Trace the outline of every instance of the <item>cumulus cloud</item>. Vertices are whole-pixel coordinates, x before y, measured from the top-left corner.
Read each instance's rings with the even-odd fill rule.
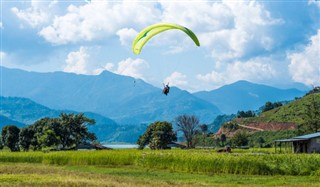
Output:
[[[243,1],[223,1],[224,7],[227,10],[231,13],[234,24],[231,28],[223,28],[216,31],[210,31],[201,33],[200,38],[204,46],[211,50],[211,54],[213,58],[219,61],[225,61],[237,59],[250,56],[253,53],[272,50],[274,46],[274,39],[270,31],[273,25],[277,25],[285,23],[282,19],[274,18],[271,15],[262,5],[257,2],[249,1],[251,2]]]
[[[24,21],[30,25],[32,27],[36,27],[48,22],[49,22],[50,19],[52,15],[48,9],[49,8],[51,9],[57,1],[48,2],[40,1],[42,2],[33,0],[31,2],[31,7],[28,8],[23,10],[16,7],[11,8],[11,11],[20,19]]]
[[[164,82],[167,83],[169,83],[171,86],[184,87],[188,84],[187,77],[187,76],[179,72],[173,72],[169,77],[165,78]]]
[[[120,40],[121,44],[122,45],[126,46],[131,45],[135,37],[138,33],[138,32],[131,28],[124,28],[119,30],[118,30],[116,34],[118,35]]]
[[[227,64],[226,68],[225,69],[215,70],[209,73],[202,75],[204,74],[199,74],[197,75],[197,79],[203,81],[203,82],[212,83],[218,86],[226,84],[232,83],[239,80],[247,80],[255,82],[263,80],[270,80],[274,79],[277,75],[278,73],[274,67],[270,64],[269,64],[262,62],[269,59],[254,59],[246,62],[242,62],[238,61],[233,63]]]
[[[89,54],[87,54],[87,49],[84,47],[80,47],[79,51],[71,52],[68,55],[66,61],[66,66],[64,67],[64,71],[66,72],[70,72],[80,74],[88,74],[89,72],[88,73],[87,61],[89,57]]]
[[[0,24],[0,29],[4,29],[3,23],[1,21]]]
[[[6,56],[6,53],[2,51],[0,51],[0,57],[2,61]]]
[[[290,75],[291,73],[293,81],[301,82],[307,85],[315,85],[319,84],[320,80],[320,30],[318,30],[317,34],[311,37],[310,39],[310,43],[306,46],[305,46],[303,50],[299,52],[288,53],[287,57],[290,61],[289,67]]]
[[[116,2],[100,1],[92,1],[91,3],[79,6],[71,5],[67,8],[67,13],[64,15],[55,17],[52,24],[42,29],[38,34],[43,37],[48,41],[54,44],[62,44],[73,43],[81,41],[92,41],[90,40],[106,37],[112,35],[126,26],[136,26],[147,25],[157,20],[159,16],[159,10],[155,8],[153,3],[138,3],[127,1]]]
[[[317,5],[320,9],[320,2],[317,0],[308,0],[308,4],[314,4]]]
[[[149,66],[148,62],[142,59],[137,59],[127,58],[127,59],[120,61],[115,67],[113,63],[108,63],[105,65],[105,69],[112,72],[117,74],[129,76],[140,79],[145,80],[146,80],[146,71],[148,70]]]

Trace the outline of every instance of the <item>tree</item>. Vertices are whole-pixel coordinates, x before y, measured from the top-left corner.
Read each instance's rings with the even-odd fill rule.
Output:
[[[265,139],[264,138],[260,136],[258,139],[258,141],[260,148],[262,148],[264,143],[265,143]]]
[[[262,112],[265,112],[281,106],[282,106],[282,103],[281,102],[277,102],[273,103],[269,101],[267,102],[266,102],[262,110]]]
[[[299,126],[299,130],[303,132],[301,133],[312,133],[319,132],[320,130],[320,100],[315,95],[315,93],[310,93],[308,97],[308,102],[304,106],[304,112],[302,116],[304,122],[303,124]]]
[[[62,147],[65,148],[75,147],[81,143],[88,141],[92,141],[96,139],[95,135],[92,133],[88,132],[87,126],[94,124],[96,122],[92,119],[86,118],[83,113],[77,114],[76,115],[72,113],[70,114],[62,113],[61,112],[59,121],[61,126],[60,125],[59,132],[60,138]]]
[[[157,149],[166,149],[168,144],[177,139],[176,135],[173,131],[172,124],[165,121],[161,122],[157,121],[149,125],[146,131],[143,135],[138,138],[137,144],[139,145],[139,149],[143,149],[145,146],[149,144],[149,147],[154,150]]]
[[[175,123],[178,131],[180,131],[183,133],[187,143],[187,148],[192,148],[194,147],[193,142],[193,138],[197,131],[199,127],[199,120],[196,116],[192,115],[191,116],[185,115],[180,115],[182,116],[178,116],[175,120]]]
[[[222,144],[222,146],[224,146],[226,141],[226,135],[225,134],[221,134],[220,139],[220,140]]]
[[[28,151],[30,147],[33,137],[35,133],[32,128],[32,126],[28,126],[28,127],[23,128],[20,130],[19,137],[19,144],[21,148],[25,151]]]
[[[232,141],[235,146],[247,146],[249,141],[248,138],[248,134],[244,131],[240,131],[238,132],[233,136]]]
[[[2,128],[2,140],[5,146],[6,146],[12,151],[19,151],[19,143],[18,145],[19,139],[19,134],[20,130],[17,126],[13,125],[7,125]]]
[[[209,125],[203,124],[199,126],[201,127],[200,128],[202,132],[202,133],[206,133],[208,130],[208,126]]]
[[[93,119],[86,118],[83,113],[77,114],[69,114],[61,113],[59,118],[43,118],[37,121],[32,125],[28,126],[28,129],[24,130],[23,131],[20,136],[21,147],[25,150],[29,150],[29,147],[33,147],[33,150],[50,149],[55,149],[60,146],[63,148],[71,148],[75,147],[80,144],[88,141],[92,141],[96,140],[96,135],[88,131],[87,126],[96,123]]]
[[[249,110],[247,111],[238,111],[237,116],[237,118],[244,118],[251,117],[255,117],[255,113],[253,111]]]

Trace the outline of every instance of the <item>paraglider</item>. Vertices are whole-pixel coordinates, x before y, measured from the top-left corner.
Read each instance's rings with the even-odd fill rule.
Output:
[[[167,30],[173,29],[177,29],[182,31],[186,33],[194,42],[197,46],[201,46],[197,37],[191,30],[187,28],[176,24],[166,23],[158,23],[160,24],[155,24],[148,27],[142,30],[136,37],[133,43],[132,48],[133,52],[136,54],[140,54],[142,48],[146,43],[149,40],[154,36],[158,34]]]
[[[166,85],[163,83],[164,88],[163,89],[163,94],[168,95],[168,94],[170,90],[169,83]]]
[[[165,31],[173,29],[177,29],[182,31],[188,35],[193,41],[197,46],[200,46],[200,43],[197,37],[191,30],[187,28],[176,24],[168,23],[159,23],[147,27],[140,32],[136,37],[133,43],[132,47],[133,53],[137,54],[141,54],[140,53],[143,47],[151,38],[160,33]],[[170,90],[169,83],[166,85],[164,85],[163,92],[163,94],[168,95],[168,94]]]

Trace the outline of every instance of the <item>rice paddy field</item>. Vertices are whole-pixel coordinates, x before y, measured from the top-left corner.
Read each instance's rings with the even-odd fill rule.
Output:
[[[179,149],[158,151],[145,150],[125,149],[123,150],[89,151],[76,151],[54,152],[45,153],[43,152],[0,152],[0,186],[320,186],[320,154],[274,154],[269,150],[256,150],[257,152],[250,150],[237,150],[230,154],[222,153],[216,153],[216,151],[208,149],[180,150]]]

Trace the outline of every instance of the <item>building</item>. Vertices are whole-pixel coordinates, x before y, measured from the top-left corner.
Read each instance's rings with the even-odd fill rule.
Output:
[[[275,145],[275,152],[277,152],[277,148],[280,148],[280,152],[284,152],[303,153],[320,153],[320,132],[315,133],[301,136],[294,137],[289,139],[277,140],[274,141]],[[282,148],[283,150],[283,151],[281,150]]]

